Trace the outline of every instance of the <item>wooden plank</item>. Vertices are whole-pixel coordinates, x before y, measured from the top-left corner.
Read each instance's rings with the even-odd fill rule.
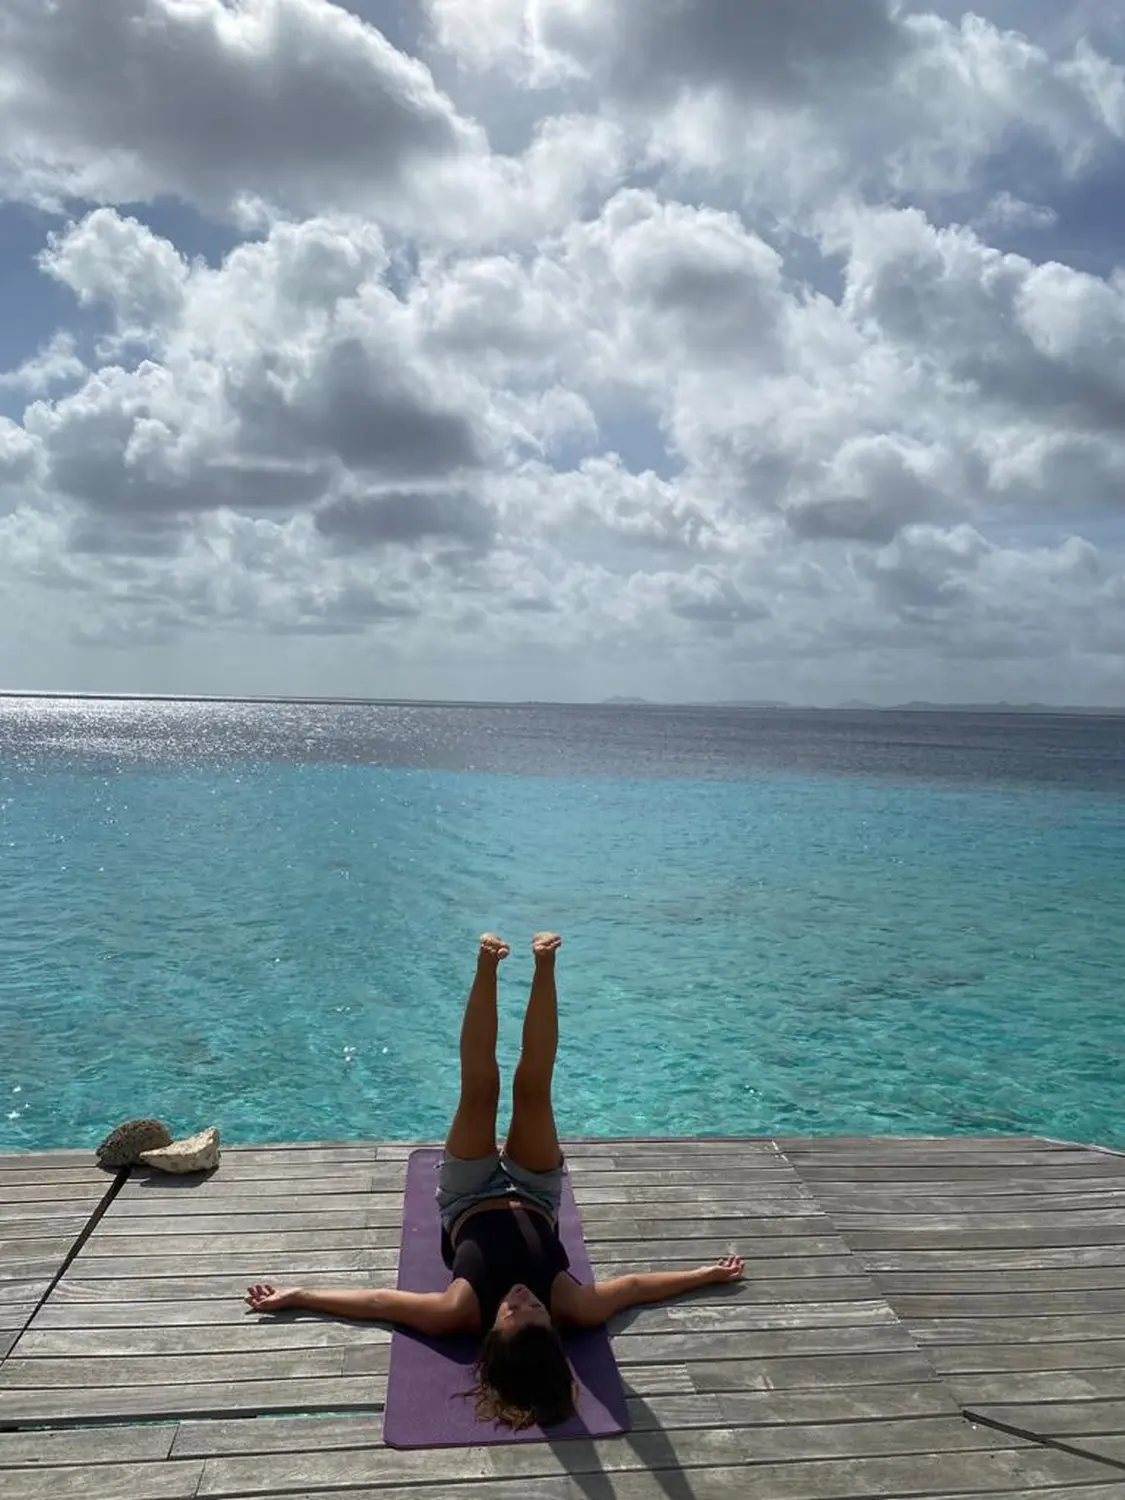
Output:
[[[221,1197],[260,1198],[283,1198],[298,1204],[310,1196],[364,1194],[375,1191],[402,1191],[405,1183],[405,1168],[387,1167],[376,1173],[366,1167],[357,1173],[344,1170],[310,1180],[301,1177],[297,1186],[291,1176],[265,1177],[226,1176],[221,1169],[205,1181],[180,1189],[170,1186],[177,1179],[167,1178],[163,1184],[153,1179],[128,1178],[113,1202],[113,1212],[166,1211],[157,1206],[165,1202],[175,1203],[177,1211]]]
[[[771,1392],[715,1396],[669,1394],[628,1398],[632,1431],[702,1427],[779,1427],[806,1423],[859,1421],[893,1417],[911,1418],[960,1416],[955,1405],[937,1386],[801,1392],[779,1395]],[[178,1457],[204,1457],[232,1454],[315,1451],[381,1445],[381,1428],[364,1415],[324,1419],[276,1418],[267,1423],[239,1421],[183,1422],[178,1428],[172,1452]],[[967,1423],[956,1424],[971,1434]]]
[[[313,1234],[353,1231],[353,1243],[364,1243],[364,1231],[369,1227],[401,1227],[401,1196],[396,1196],[394,1207],[381,1208],[377,1201],[354,1208],[329,1210],[243,1212],[220,1204],[216,1210],[206,1213],[128,1216],[110,1213],[103,1217],[93,1237],[99,1246],[106,1238],[160,1236],[162,1240],[185,1235],[205,1235],[222,1240],[235,1233],[253,1240],[257,1235],[286,1233]],[[372,1216],[376,1221],[372,1226],[367,1223]]]
[[[141,1415],[147,1418],[171,1417],[222,1418],[272,1411],[336,1411],[346,1409],[381,1411],[385,1400],[385,1382],[367,1377],[230,1381],[147,1388],[143,1389],[144,1412],[137,1412],[134,1388],[94,1387],[83,1389],[19,1389],[0,1391],[0,1423],[72,1425],[93,1421],[130,1421]]]
[[[332,1251],[360,1251],[364,1249],[397,1248],[401,1238],[401,1226],[390,1226],[385,1228],[334,1230],[301,1230],[270,1233],[241,1232],[206,1234],[185,1233],[155,1234],[121,1234],[113,1230],[95,1230],[83,1252],[91,1257],[114,1258],[123,1263],[131,1258],[160,1257],[191,1257],[197,1254],[209,1255],[286,1254]]]
[[[596,1494],[622,1494],[616,1483],[611,1491],[601,1477],[635,1470],[648,1485],[664,1471],[692,1471],[690,1486],[679,1491],[701,1497],[710,1492],[698,1486],[726,1470],[734,1472],[720,1493],[783,1500],[817,1496],[934,1494],[940,1487],[971,1495],[1014,1485],[1029,1490],[1054,1484],[1105,1479],[1105,1470],[1090,1461],[1025,1445],[962,1453],[834,1459],[754,1464],[750,1434],[738,1430],[701,1433],[636,1433],[628,1443],[609,1441],[567,1443],[565,1461],[544,1444],[507,1445],[483,1450],[434,1450],[424,1454],[386,1450],[380,1456],[380,1480],[387,1486],[431,1483],[448,1488],[485,1475],[519,1480],[592,1475],[600,1482]],[[284,1454],[206,1459],[199,1496],[261,1495],[279,1491],[310,1494],[371,1482],[368,1454],[346,1450],[304,1455]],[[668,1493],[666,1486],[649,1488],[649,1494]],[[535,1497],[544,1494],[536,1483]]]
[[[490,1448],[401,1451],[386,1448],[379,1451],[376,1465],[370,1450],[329,1450],[319,1453],[287,1453],[218,1457],[202,1460],[204,1470],[197,1494],[216,1496],[267,1494],[299,1487],[320,1491],[333,1490],[349,1483],[371,1482],[374,1470],[381,1485],[408,1484],[436,1488],[457,1485],[459,1481],[491,1478],[494,1472]]]
[[[642,1172],[654,1170],[693,1173],[695,1177],[753,1172],[759,1178],[781,1184],[801,1181],[793,1168],[780,1158],[745,1157],[733,1152],[701,1156],[688,1150],[655,1153],[632,1157],[568,1158],[568,1167],[576,1181],[590,1170],[616,1174],[620,1172]]]
[[[979,1227],[971,1221],[960,1227],[937,1230],[914,1229],[907,1220],[896,1229],[874,1230],[850,1229],[844,1232],[847,1244],[858,1252],[901,1249],[1042,1249],[1057,1248],[1071,1251],[1097,1247],[1113,1247],[1121,1254],[1125,1254],[1125,1229],[1113,1224],[1088,1224],[1077,1217],[1068,1224],[1057,1228],[1011,1227],[993,1227],[991,1223]]]
[[[947,1389],[936,1379],[921,1382],[884,1385],[854,1385],[781,1391],[769,1389],[720,1392],[715,1396],[721,1415],[720,1425],[731,1427],[744,1426],[795,1425],[807,1423],[846,1422],[960,1414],[960,1409]]]
[[[595,1187],[575,1182],[576,1198],[584,1219],[596,1216],[602,1206],[627,1205],[668,1207],[669,1216],[682,1215],[686,1204],[693,1211],[714,1217],[785,1218],[824,1214],[807,1190],[794,1188],[769,1188],[759,1193],[748,1191],[714,1190],[708,1182],[698,1182],[694,1185],[634,1186],[613,1184]]]
[[[1094,1156],[1075,1164],[1026,1164],[1021,1167],[1006,1166],[1001,1170],[983,1160],[972,1163],[895,1164],[886,1162],[879,1165],[839,1164],[800,1164],[798,1177],[815,1192],[826,1183],[927,1184],[933,1182],[948,1183],[955,1172],[957,1180],[969,1185],[994,1182],[1008,1175],[1014,1180],[1033,1175],[1036,1185],[1052,1181],[1067,1184],[1079,1176],[1083,1179],[1102,1178],[1116,1182],[1120,1180],[1122,1169],[1121,1161]]]
[[[8,1277],[27,1278],[37,1273],[27,1268],[48,1265],[51,1269],[48,1275],[53,1275],[58,1266],[64,1261],[73,1243],[74,1236],[57,1237],[29,1237],[6,1241],[0,1240],[0,1274]]]
[[[151,1308],[153,1317],[158,1318],[168,1315],[159,1311],[161,1305],[178,1305],[187,1321],[206,1321],[206,1306],[213,1304],[241,1304],[251,1280],[242,1275],[201,1275],[185,1284],[173,1276],[85,1280],[69,1273],[59,1282],[40,1316],[65,1319],[72,1307],[79,1327],[86,1310],[99,1316],[103,1310],[111,1317],[113,1309]],[[330,1270],[324,1273],[339,1287],[395,1286],[397,1253],[387,1252],[378,1268],[355,1270]],[[294,1284],[311,1284],[311,1272],[293,1277]],[[197,1319],[191,1310],[197,1307],[204,1309]]]
[[[347,1320],[338,1321],[313,1317],[273,1318],[253,1315],[248,1313],[242,1323],[223,1325],[118,1327],[29,1330],[20,1342],[20,1361],[67,1361],[79,1358],[97,1358],[105,1361],[105,1373],[110,1376],[112,1360],[120,1356],[217,1356],[237,1353],[273,1355],[280,1350],[328,1350],[389,1340],[387,1325]],[[21,1384],[33,1383],[34,1372]]]
[[[942,1374],[954,1375],[964,1373],[1036,1370],[1076,1371],[1097,1368],[1121,1368],[1125,1374],[1125,1342],[1112,1340],[1076,1342],[1057,1342],[1000,1344],[992,1343],[950,1345],[926,1344],[925,1352]]]
[[[842,1243],[830,1228],[828,1220],[819,1213],[802,1216],[771,1218],[749,1218],[733,1204],[725,1216],[638,1218],[629,1212],[600,1206],[583,1207],[581,1216],[587,1242],[628,1239],[653,1243],[661,1241],[727,1237],[732,1233],[732,1225],[739,1225],[743,1236],[760,1240],[769,1238],[819,1240],[831,1235],[837,1245]]]
[[[775,1359],[809,1354],[890,1353],[914,1353],[916,1346],[901,1324],[889,1323],[870,1326],[749,1331],[722,1327],[651,1335],[627,1329],[614,1333],[614,1349],[619,1363],[716,1360],[745,1359],[759,1366]],[[362,1348],[346,1352],[344,1373],[351,1373],[366,1356],[367,1350]]]
[[[1045,1289],[1008,1295],[943,1293],[923,1295],[903,1295],[884,1287],[897,1314],[913,1326],[916,1320],[972,1319],[976,1318],[1013,1319],[1071,1314],[1116,1313],[1125,1314],[1125,1286],[1104,1290],[1071,1289],[1057,1290]]]
[[[743,1359],[732,1359],[689,1362],[686,1367],[695,1389],[700,1393],[769,1390],[779,1391],[840,1386],[892,1386],[897,1384],[916,1385],[936,1380],[934,1370],[920,1353],[827,1354],[814,1357],[778,1357],[767,1362]]]
[[[112,1226],[115,1232],[129,1232],[126,1225],[138,1225],[136,1232],[145,1232],[140,1226],[151,1223],[156,1227],[165,1222],[178,1222],[193,1230],[200,1219],[207,1221],[217,1217],[283,1218],[300,1221],[306,1214],[345,1213],[364,1215],[369,1209],[396,1206],[400,1222],[403,1197],[401,1191],[378,1193],[370,1191],[343,1193],[318,1192],[291,1196],[227,1192],[202,1195],[178,1200],[151,1195],[144,1199],[119,1195],[102,1221],[103,1226]]]
[[[386,1372],[353,1377],[322,1377],[215,1381],[170,1385],[7,1390],[0,1392],[0,1423],[71,1425],[92,1421],[166,1417],[213,1419],[268,1413],[381,1411],[386,1398]],[[694,1395],[696,1390],[687,1366],[671,1364],[638,1366],[622,1373],[627,1393],[646,1398],[666,1394]]]
[[[124,1328],[185,1327],[252,1324],[256,1318],[244,1302],[249,1283],[241,1280],[232,1283],[224,1295],[183,1299],[172,1296],[150,1298],[139,1292],[134,1297],[129,1290],[131,1283],[123,1283],[124,1298],[111,1300],[59,1301],[54,1294],[35,1315],[35,1331]],[[397,1279],[395,1271],[390,1269],[379,1273],[339,1273],[332,1281],[341,1287],[394,1289]],[[272,1321],[287,1318],[310,1318],[313,1314],[293,1312],[275,1316]]]
[[[87,1268],[95,1261],[118,1267],[116,1274],[147,1275],[143,1262],[157,1266],[176,1262],[190,1275],[192,1266],[214,1273],[235,1268],[223,1261],[242,1264],[264,1257],[315,1257],[317,1264],[333,1264],[327,1257],[397,1250],[401,1239],[400,1225],[346,1230],[255,1232],[204,1235],[191,1233],[159,1235],[95,1231],[74,1263],[81,1275],[95,1275]],[[846,1257],[847,1247],[835,1233],[760,1233],[772,1221],[704,1220],[590,1222],[584,1217],[585,1239],[593,1256],[604,1255],[607,1246],[629,1247],[629,1258],[664,1259],[686,1256],[698,1263],[730,1252],[733,1245],[744,1259],[823,1256]],[[822,1227],[826,1221],[811,1217],[803,1221],[775,1220],[773,1226],[797,1222]]]
[[[978,1409],[995,1404],[1014,1404],[1026,1402],[1056,1403],[1062,1401],[1125,1400],[1125,1370],[1118,1368],[1070,1368],[1061,1370],[1003,1371],[980,1373],[957,1372],[948,1383],[964,1407]]]
[[[1055,1207],[1068,1204],[1075,1199],[1097,1203],[1114,1203],[1125,1199],[1125,1177],[1074,1177],[1044,1182],[998,1176],[971,1181],[873,1183],[831,1180],[804,1184],[826,1211],[901,1208],[903,1212],[914,1212],[918,1204],[926,1211],[957,1212],[964,1210],[1001,1211],[1012,1205],[1031,1201]]]
[[[66,1240],[68,1247],[82,1233],[89,1221],[90,1213],[75,1215],[21,1216],[8,1218],[0,1227],[0,1251],[10,1245],[17,1245],[21,1241],[34,1241],[41,1243],[50,1240]]]
[[[690,1471],[690,1482],[676,1469],[616,1473],[611,1476],[562,1473],[536,1478],[530,1487],[526,1478],[466,1482],[444,1492],[463,1500],[668,1500],[672,1493],[689,1500],[823,1500],[826,1495],[838,1500],[858,1492],[845,1489],[848,1471],[839,1464],[819,1463],[800,1471],[774,1465],[755,1468],[714,1466]],[[989,1500],[1025,1500],[1033,1492],[1038,1500],[1122,1500],[1122,1492],[1101,1482],[1077,1485],[1069,1481],[1061,1487],[1051,1483],[1027,1487],[987,1490]],[[338,1492],[344,1500],[416,1500],[427,1492],[416,1484],[382,1486],[358,1485]],[[870,1500],[914,1494],[900,1477],[874,1475],[865,1467],[862,1478],[875,1486],[862,1492]],[[966,1491],[936,1493],[928,1489],[925,1500],[964,1500]],[[285,1500],[307,1500],[324,1492],[304,1490],[291,1492]]]
[[[603,1156],[627,1156],[677,1151],[705,1155],[720,1152],[744,1153],[780,1161],[785,1160],[770,1138],[755,1136],[725,1136],[716,1134],[703,1136],[593,1136],[585,1137],[563,1136],[560,1141],[568,1159],[584,1155]],[[440,1145],[440,1143],[414,1143],[402,1148],[407,1152],[418,1148],[418,1144]]]
[[[315,1252],[249,1251],[239,1255],[228,1253],[164,1256],[158,1254],[130,1257],[87,1255],[85,1251],[73,1262],[76,1271],[87,1283],[105,1279],[119,1280],[126,1276],[142,1279],[157,1278],[177,1280],[186,1285],[196,1276],[226,1275],[252,1281],[323,1284],[325,1276],[334,1278],[337,1272],[384,1268],[396,1264],[399,1251],[395,1250],[330,1250]]]
[[[59,1391],[101,1386],[134,1387],[265,1380],[294,1380],[322,1377],[339,1377],[359,1370],[344,1371],[343,1365],[347,1350],[342,1347],[290,1349],[261,1349],[248,1353],[153,1356],[76,1357],[60,1359],[29,1359],[11,1356],[0,1368],[0,1420],[5,1420],[6,1396],[17,1390]],[[362,1367],[372,1373],[385,1373],[390,1340],[389,1333],[373,1327],[369,1332],[370,1345],[361,1351],[367,1357]],[[116,1414],[145,1414],[148,1400],[143,1389],[130,1393],[123,1390]]]
[[[344,1162],[374,1164],[378,1157],[378,1146],[374,1144],[355,1143],[328,1147],[302,1147],[296,1148],[281,1146],[253,1147],[224,1145],[222,1149],[222,1164],[243,1166],[280,1165],[290,1168],[302,1168],[308,1166],[331,1167]]]
[[[991,1343],[1037,1345],[1044,1343],[1116,1340],[1125,1342],[1125,1314],[1108,1312],[1054,1316],[1044,1311],[1031,1312],[1026,1309],[1020,1317],[959,1317],[954,1315],[912,1319],[910,1325],[911,1334],[922,1344],[974,1344]]]
[[[84,1228],[99,1201],[69,1198],[45,1200],[17,1200],[4,1195],[0,1200],[0,1238],[7,1237],[9,1230],[18,1230],[20,1226],[36,1224],[59,1219],[80,1219]],[[55,1232],[43,1229],[44,1233]]]
[[[1039,1237],[1045,1232],[1060,1231],[1064,1237],[1061,1242],[1076,1244],[1125,1241],[1125,1209],[1114,1206],[1094,1206],[1078,1210],[1065,1210],[1029,1204],[996,1211],[982,1211],[969,1208],[948,1213],[871,1211],[862,1213],[834,1212],[830,1215],[833,1224],[849,1241],[857,1231],[862,1233],[862,1242],[883,1230],[907,1240],[947,1234],[965,1238],[984,1233],[987,1244],[998,1239],[1003,1244],[1014,1231],[1027,1230]],[[1101,1240],[1090,1241],[1085,1237],[1099,1229],[1114,1230]]]
[[[1125,1436],[1111,1436],[1091,1437],[1082,1442],[1083,1451],[1095,1456],[1109,1460],[1118,1466],[1119,1472],[1125,1468]],[[1125,1482],[1121,1487],[1125,1491]]]
[[[12,1278],[7,1280],[0,1280],[0,1308],[32,1302],[38,1302],[50,1281],[46,1276],[27,1279]]]
[[[178,1424],[173,1450],[174,1457],[208,1457],[228,1455],[320,1451],[341,1448],[382,1449],[382,1423],[373,1422],[368,1413],[328,1418],[276,1417],[267,1422],[239,1420],[199,1422],[191,1420]],[[719,1398],[693,1395],[660,1395],[647,1399],[629,1398],[630,1416],[636,1430],[648,1430],[656,1423],[690,1427],[719,1425]]]
[[[1106,1435],[1111,1436],[1125,1433],[1125,1400],[1093,1400],[1046,1402],[1023,1404],[995,1404],[979,1408],[979,1415],[984,1419],[1044,1435],[1077,1439],[1083,1436]]]
[[[625,1265],[638,1270],[660,1267],[692,1268],[709,1259],[737,1251],[747,1262],[747,1276],[760,1283],[777,1280],[843,1278],[866,1274],[856,1257],[849,1256],[841,1242],[831,1242],[835,1249],[807,1255],[770,1256],[767,1252],[776,1249],[776,1242],[747,1241],[740,1238],[714,1242],[686,1242],[653,1246],[635,1242],[619,1242],[590,1247],[592,1263],[598,1276],[623,1274]]]
[[[0,1333],[22,1330],[32,1316],[37,1304],[31,1301],[24,1303],[8,1303],[0,1304]]]
[[[1125,1288],[1125,1264],[1104,1266],[1068,1266],[1035,1270],[978,1270],[972,1264],[962,1268],[947,1268],[940,1272],[881,1271],[878,1275],[878,1285],[881,1291],[895,1302],[906,1296],[943,1296],[947,1288],[950,1296],[1001,1295],[1020,1295],[1028,1293],[1059,1294],[1102,1291],[1111,1294]]]
[[[855,1273],[857,1260],[848,1256],[847,1245],[835,1234],[749,1239],[728,1224],[728,1232],[711,1238],[663,1240],[637,1236],[623,1238],[603,1237],[595,1232],[587,1232],[585,1238],[592,1262],[597,1266],[628,1260],[652,1265],[681,1260],[698,1265],[735,1252],[751,1264],[748,1274],[758,1276],[760,1261],[785,1269],[775,1271],[779,1275],[805,1275],[802,1270],[788,1268],[813,1265],[846,1264]]]
[[[93,1150],[74,1148],[5,1152],[0,1157],[0,1162],[7,1166],[36,1167],[97,1165]]]
[[[5,1331],[0,1331],[0,1361],[5,1360],[9,1353],[15,1345],[19,1337],[19,1329],[10,1329]]]
[[[95,1163],[92,1156],[83,1164],[55,1166],[45,1164],[19,1163],[10,1158],[0,1158],[0,1188],[43,1185],[53,1187],[59,1184],[71,1184],[101,1193],[116,1179],[116,1170],[103,1169]]]
[[[636,1166],[605,1169],[604,1159],[596,1163],[569,1164],[571,1177],[576,1189],[611,1186],[617,1184],[638,1187],[694,1186],[699,1184],[732,1186],[750,1192],[760,1191],[764,1193],[781,1191],[788,1187],[800,1189],[803,1185],[795,1173],[780,1166],[700,1165],[672,1168],[660,1166]]]
[[[191,1324],[176,1313],[159,1321],[145,1315],[150,1309],[136,1309],[142,1316],[130,1322],[84,1325],[46,1326],[38,1317],[20,1345],[21,1358],[245,1352],[261,1349],[323,1347],[369,1343],[371,1330],[382,1325],[360,1321],[337,1321],[306,1314],[256,1315],[237,1305],[215,1309],[226,1315]],[[778,1306],[727,1302],[711,1306],[695,1303],[642,1308],[622,1317],[615,1332],[656,1334],[716,1331],[723,1333],[852,1327],[901,1327],[883,1303]],[[131,1311],[127,1308],[114,1308],[118,1316]]]
[[[932,1248],[912,1245],[909,1249],[882,1248],[865,1250],[859,1257],[866,1268],[876,1273],[886,1271],[949,1271],[966,1270],[976,1274],[983,1271],[1067,1269],[1085,1267],[1125,1267],[1125,1244],[1079,1246],[1017,1245],[1002,1248],[971,1246]]]
[[[859,1198],[844,1198],[821,1190],[817,1196],[822,1209],[839,1228],[880,1228],[904,1222],[910,1227],[940,1227],[938,1220],[963,1222],[966,1216],[993,1220],[1002,1226],[1025,1219],[1039,1225],[1047,1214],[1059,1217],[1065,1222],[1078,1215],[1122,1213],[1125,1202],[1124,1187],[1092,1194],[1026,1193],[1003,1196],[935,1197],[912,1195],[887,1195],[881,1198],[866,1194]],[[1092,1222],[1117,1222],[1108,1218]]]
[[[1014,1147],[1048,1152],[1062,1148],[1073,1149],[1073,1143],[1058,1143],[1036,1135],[1012,1133],[976,1134],[968,1136],[912,1134],[841,1135],[835,1134],[773,1137],[774,1143],[784,1156],[807,1152],[834,1151],[846,1156],[856,1149],[887,1149],[925,1153],[936,1148],[940,1150],[955,1150],[962,1146],[968,1149],[1006,1152]]]
[[[672,1363],[663,1365],[640,1365],[622,1370],[622,1383],[627,1396],[645,1397],[670,1394],[691,1395],[696,1394],[696,1389],[686,1365]]]
[[[924,1454],[995,1449],[1000,1445],[994,1432],[965,1423],[958,1414],[889,1421],[857,1421],[798,1425],[782,1423],[754,1424],[754,1463],[835,1457],[866,1457],[890,1454]],[[377,1429],[369,1420],[354,1417],[319,1421],[282,1418],[268,1424],[226,1423],[184,1425],[175,1446],[176,1456],[221,1457],[270,1457],[287,1454],[302,1472],[315,1454],[343,1450],[354,1455],[344,1462],[352,1469],[356,1452],[367,1452],[367,1474],[376,1468],[382,1476],[384,1447]],[[729,1435],[723,1444],[734,1448],[734,1456],[746,1454],[746,1441],[736,1426],[723,1428],[720,1420],[722,1403],[733,1398],[668,1396],[648,1402],[629,1401],[636,1445],[652,1451],[670,1440],[647,1434],[676,1434],[669,1443],[678,1461],[714,1457],[714,1439],[678,1436],[712,1428]],[[289,1464],[274,1467],[275,1483],[293,1483]],[[428,1472],[423,1483],[442,1476]]]
[[[181,1463],[106,1463],[45,1468],[38,1466],[4,1471],[5,1500],[190,1500],[200,1482],[203,1461],[189,1461]]]
[[[75,1430],[0,1433],[0,1469],[21,1466],[54,1466],[80,1463],[84,1465],[144,1460],[160,1460],[170,1456],[178,1427],[170,1423],[161,1425],[134,1425],[91,1427]]]
[[[865,1151],[857,1151],[848,1157],[847,1165],[853,1169],[892,1168],[899,1172],[938,1167],[949,1171],[975,1168],[992,1172],[1014,1169],[1026,1170],[1043,1164],[1055,1168],[1087,1168],[1093,1161],[1091,1153],[1081,1150],[1055,1152],[1046,1160],[1038,1153],[1026,1151],[1013,1151],[1003,1154],[969,1150],[959,1153],[946,1150],[906,1157],[901,1154],[873,1148]],[[840,1156],[829,1153],[808,1154],[798,1157],[787,1153],[787,1158],[802,1179],[808,1169],[830,1170],[845,1166]]]
[[[244,1278],[208,1277],[194,1285],[189,1296],[178,1295],[172,1278],[138,1281],[72,1283],[68,1289],[66,1277],[37,1315],[36,1328],[64,1328],[217,1324],[239,1321],[247,1314],[244,1299],[248,1284]],[[873,1285],[866,1277],[836,1277],[742,1282],[737,1289],[737,1301],[785,1307],[793,1304],[818,1303],[843,1306],[872,1299]],[[331,1273],[334,1286],[394,1288],[397,1277],[393,1266],[381,1271]],[[613,1266],[614,1273],[627,1274],[627,1269]],[[97,1295],[100,1288],[110,1289],[105,1297]],[[629,1270],[648,1269],[640,1262]]]

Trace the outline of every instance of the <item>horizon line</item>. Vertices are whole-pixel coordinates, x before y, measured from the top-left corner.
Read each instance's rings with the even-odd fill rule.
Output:
[[[1125,715],[1125,706],[1106,704],[1057,704],[1034,700],[1019,702],[1000,700],[947,702],[918,699],[881,704],[859,699],[833,704],[793,703],[768,699],[680,699],[658,700],[626,695],[595,699],[505,699],[499,700],[432,698],[247,694],[162,693],[118,691],[0,688],[0,699],[46,698],[51,700],[192,703],[290,704],[309,706],[352,706],[493,708],[540,707],[681,708],[739,708],[767,712],[867,712],[924,711],[1064,714],[1071,715]]]

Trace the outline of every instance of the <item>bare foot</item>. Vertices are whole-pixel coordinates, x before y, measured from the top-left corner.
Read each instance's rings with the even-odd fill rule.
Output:
[[[560,935],[550,932],[539,932],[532,938],[532,951],[537,961],[553,956],[561,946],[562,940]]]
[[[497,962],[501,961],[509,955],[510,947],[504,940],[494,933],[484,933],[480,939],[480,953],[482,958],[490,958]]]

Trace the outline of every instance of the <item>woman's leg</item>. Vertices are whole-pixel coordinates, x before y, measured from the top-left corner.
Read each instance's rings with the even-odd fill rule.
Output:
[[[532,1172],[551,1171],[560,1165],[561,1155],[552,1105],[552,1080],[558,1040],[557,999],[555,976],[555,958],[562,939],[554,933],[538,933],[533,940],[535,969],[523,1028],[521,1054],[513,1080],[513,1112],[505,1149],[512,1161]]]
[[[469,994],[460,1036],[460,1097],[445,1145],[448,1155],[463,1159],[474,1159],[492,1155],[496,1149],[496,1119],[500,1088],[496,1054],[497,1032],[497,976],[499,963],[509,954],[509,946],[493,933],[481,937],[476,973]]]

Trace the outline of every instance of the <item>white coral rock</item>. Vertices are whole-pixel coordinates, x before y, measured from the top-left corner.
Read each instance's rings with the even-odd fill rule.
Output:
[[[189,1137],[176,1141],[164,1147],[140,1153],[140,1161],[148,1165],[170,1173],[185,1173],[211,1170],[219,1164],[220,1156],[219,1145],[220,1137],[217,1127],[209,1127]]]

